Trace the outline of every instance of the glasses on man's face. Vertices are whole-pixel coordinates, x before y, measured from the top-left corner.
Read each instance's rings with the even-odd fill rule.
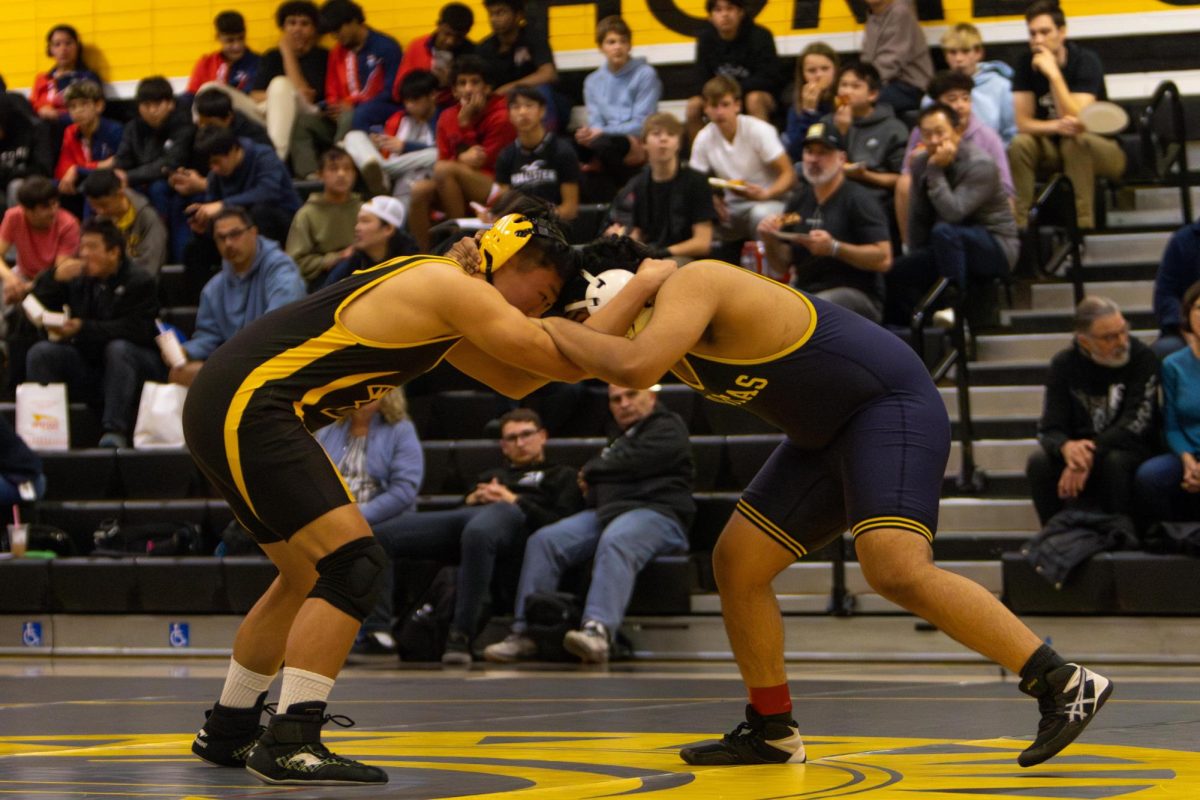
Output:
[[[1129,336],[1129,329],[1128,325],[1123,328],[1109,333],[1097,335],[1095,334],[1088,334],[1089,338],[1102,343],[1109,344],[1116,343]]]
[[[245,234],[249,230],[248,226],[223,233],[218,233],[214,232],[213,238],[218,241],[230,242],[235,240]]]
[[[509,444],[524,441],[540,432],[540,429],[534,428],[507,434],[501,437],[501,441]]]

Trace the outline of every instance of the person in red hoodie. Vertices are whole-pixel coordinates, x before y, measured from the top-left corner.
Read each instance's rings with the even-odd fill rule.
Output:
[[[468,202],[485,202],[493,185],[496,159],[502,149],[516,139],[516,132],[509,118],[506,97],[495,93],[484,62],[478,56],[466,55],[456,60],[453,69],[454,92],[458,103],[440,115],[437,128],[438,161],[434,164],[433,179],[420,181],[413,185],[409,221],[410,231],[424,252],[429,246],[430,213],[436,207],[452,218],[466,216]]]
[[[247,96],[254,84],[260,56],[248,48],[246,42],[246,25],[243,15],[236,11],[221,11],[213,20],[220,49],[200,57],[196,63],[190,76],[185,94],[194,96],[211,84],[216,84]]]
[[[403,104],[401,83],[409,73],[419,70],[430,71],[438,79],[439,87],[437,102],[439,109],[446,109],[455,103],[451,78],[452,61],[462,56],[474,52],[475,46],[468,38],[474,22],[474,14],[470,8],[458,2],[450,2],[441,8],[435,30],[430,34],[413,39],[405,49],[393,89],[393,99]]]
[[[116,121],[102,117],[105,101],[100,85],[90,80],[73,83],[64,93],[72,122],[64,132],[55,173],[60,195],[78,195],[81,183],[94,169],[111,166],[123,135],[123,126]],[[74,198],[67,208],[81,217],[83,209],[82,199]]]

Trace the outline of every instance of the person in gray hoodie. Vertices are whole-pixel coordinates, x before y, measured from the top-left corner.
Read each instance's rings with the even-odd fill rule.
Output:
[[[606,170],[620,171],[625,167],[636,167],[646,162],[646,152],[640,137],[645,120],[656,111],[663,89],[656,71],[643,57],[631,57],[631,30],[622,18],[614,15],[603,18],[597,25],[595,40],[606,61],[605,65],[588,75],[584,82],[584,98],[588,116],[588,124],[576,130],[575,139],[583,164],[595,157]]]
[[[1015,263],[1020,243],[1010,201],[1002,186],[997,165],[985,151],[962,140],[957,112],[948,105],[936,103],[922,110],[918,124],[925,149],[912,159],[912,189],[908,220],[908,254],[896,262],[888,279],[888,299],[891,321],[906,322],[919,299],[940,276],[950,279],[961,293],[972,279],[984,279],[1006,275]]]

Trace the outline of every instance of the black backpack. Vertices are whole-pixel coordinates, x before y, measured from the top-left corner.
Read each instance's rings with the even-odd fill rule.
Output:
[[[104,520],[93,534],[95,547],[91,554],[97,556],[122,557],[151,556],[179,556],[194,555],[199,552],[200,538],[199,530],[194,524],[169,522],[129,525],[121,524],[114,520]]]
[[[581,626],[582,610],[579,600],[574,594],[562,592],[533,593],[525,601],[526,635],[538,645],[538,659],[545,661],[578,661],[576,657],[564,649],[563,642],[566,633]]]
[[[417,601],[413,609],[401,621],[396,637],[398,655],[403,662],[432,662],[440,660],[444,650],[456,602],[457,567],[449,564],[438,571],[430,585]]]

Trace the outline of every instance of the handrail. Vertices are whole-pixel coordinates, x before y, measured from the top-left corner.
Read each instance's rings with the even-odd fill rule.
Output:
[[[1153,166],[1163,179],[1170,177],[1170,168],[1173,162],[1177,167],[1184,225],[1190,223],[1193,218],[1187,150],[1186,118],[1184,113],[1180,91],[1173,81],[1165,80],[1159,83],[1138,120],[1138,124],[1144,156],[1153,158]],[[1176,152],[1166,163],[1160,164],[1152,134],[1154,130],[1154,119],[1165,97],[1168,101],[1172,139],[1171,144],[1176,145]]]
[[[1082,238],[1077,221],[1074,190],[1070,179],[1062,174],[1055,174],[1029,210],[1026,246],[1032,250],[1036,259],[1039,252],[1040,232],[1041,227],[1051,227],[1063,230],[1066,235],[1065,241],[1056,244],[1049,260],[1044,264],[1036,264],[1038,270],[1047,275],[1055,275],[1064,262],[1069,261],[1067,274],[1074,286],[1074,296],[1076,305],[1085,295],[1081,247]]]

